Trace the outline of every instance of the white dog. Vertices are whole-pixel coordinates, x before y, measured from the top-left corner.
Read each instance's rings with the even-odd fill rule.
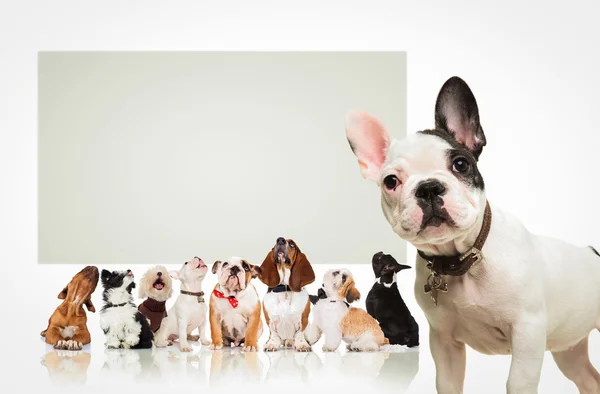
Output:
[[[159,329],[156,334],[156,347],[165,347],[169,345],[171,340],[178,338],[180,351],[185,352],[193,351],[188,341],[195,341],[200,340],[203,345],[207,345],[211,343],[206,337],[205,332],[207,320],[207,308],[202,287],[202,283],[207,273],[208,269],[202,259],[195,257],[191,261],[184,263],[179,271],[170,271],[169,273],[173,279],[181,281],[181,286],[180,293],[176,300],[174,305],[168,310],[167,316],[162,322]],[[199,336],[190,335],[197,328]]]
[[[346,269],[330,269],[323,275],[323,286],[319,291],[319,296],[313,309],[313,320],[305,332],[306,338],[311,346],[318,341],[323,332],[325,336],[323,351],[332,352],[337,350],[342,340],[347,343],[348,350],[357,351],[378,351],[382,345],[389,343],[377,321],[363,309],[353,307],[349,305],[360,298],[360,292],[356,289],[354,279],[350,271]]]
[[[365,113],[354,111],[347,117],[346,132],[351,147],[358,159],[362,175],[381,187],[381,203],[384,214],[395,232],[418,249],[415,290],[417,300],[427,317],[430,327],[430,347],[437,371],[436,384],[439,393],[462,393],[465,374],[465,344],[484,354],[512,354],[512,359],[507,384],[507,393],[537,393],[544,354],[549,349],[562,373],[577,385],[581,393],[600,393],[600,377],[588,358],[588,334],[600,326],[600,258],[593,248],[574,246],[559,240],[532,234],[515,218],[488,204],[483,179],[476,165],[486,141],[479,119],[478,106],[470,89],[462,79],[453,76],[444,84],[438,96],[435,111],[435,129],[422,131],[400,140],[393,140],[378,120]]]

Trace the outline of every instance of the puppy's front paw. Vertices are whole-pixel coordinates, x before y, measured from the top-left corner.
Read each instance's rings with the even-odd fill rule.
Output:
[[[270,342],[270,343],[265,344],[264,351],[268,352],[272,352],[277,351],[280,349],[280,345],[275,343]]]
[[[83,348],[83,344],[80,342],[72,340],[67,340],[65,346],[67,346],[62,349],[65,349],[75,351],[81,350]]]
[[[289,348],[293,347],[293,340],[289,339],[285,339],[287,340],[284,340],[284,347]]]
[[[245,345],[243,349],[244,352],[256,352],[258,350],[258,346],[256,345]]]
[[[198,335],[187,335],[187,340],[190,341],[197,342],[200,338],[200,336]]]
[[[158,348],[163,348],[168,346],[172,344],[170,341],[161,339],[156,341],[155,346]]]
[[[309,343],[299,343],[295,348],[296,351],[301,352],[310,352],[312,349],[310,345],[307,344]]]
[[[192,347],[186,342],[180,342],[180,346],[179,347],[181,352],[190,352],[192,351]]]
[[[221,350],[223,348],[223,344],[217,344],[211,343],[209,347],[209,350]]]
[[[202,339],[201,342],[201,344],[206,346],[211,344],[211,341],[207,339]]]
[[[379,350],[379,348],[375,345],[367,345],[359,346],[351,343],[349,351],[362,352],[373,352]]]
[[[325,345],[325,346],[322,347],[323,352],[334,352],[338,349],[337,348],[329,347]]]

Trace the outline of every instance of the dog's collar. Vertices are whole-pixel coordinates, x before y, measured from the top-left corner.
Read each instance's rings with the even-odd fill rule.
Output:
[[[203,295],[204,297],[204,293],[203,291],[197,292],[191,292],[183,290],[180,290],[180,293],[186,295],[196,296],[198,300],[198,303],[204,303],[205,301]]]
[[[285,292],[292,291],[290,287],[289,286],[284,284],[281,284],[272,288],[268,288],[267,292],[269,293],[272,292],[277,293],[281,292]]]
[[[228,301],[230,304],[234,309],[237,308],[238,304],[238,300],[234,297],[236,296],[225,296],[224,293],[214,288],[213,293],[217,298],[228,299]]]
[[[122,307],[130,303],[126,302],[119,304],[113,304],[109,302],[105,306],[105,308],[120,307]]]
[[[317,295],[309,295],[310,300],[313,305],[317,303],[320,299],[326,299],[328,298],[323,288],[319,288]],[[345,301],[341,301],[349,308],[350,307],[349,303]],[[341,302],[339,301],[341,300],[335,300],[331,299],[330,302],[334,303],[335,302]]]
[[[478,236],[472,247],[466,252],[460,255],[450,256],[428,256],[423,251],[418,250],[419,255],[428,262],[427,267],[434,273],[438,275],[443,275],[460,276],[465,274],[475,263],[480,262],[483,258],[482,249],[486,241],[491,227],[492,215],[489,203],[486,201],[482,227]]]

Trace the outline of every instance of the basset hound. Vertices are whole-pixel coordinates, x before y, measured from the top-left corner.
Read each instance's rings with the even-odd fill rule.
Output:
[[[294,348],[298,351],[310,351],[311,347],[305,339],[304,332],[307,326],[311,305],[308,294],[304,287],[315,281],[315,275],[311,265],[306,256],[292,239],[285,239],[280,236],[260,267],[261,271],[260,280],[268,286],[268,291],[263,300],[263,309],[265,319],[270,331],[270,336],[264,348],[265,351],[274,351],[279,350],[281,346]]]

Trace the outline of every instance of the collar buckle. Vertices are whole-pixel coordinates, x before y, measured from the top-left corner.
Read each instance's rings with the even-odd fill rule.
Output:
[[[463,261],[471,257],[473,260],[473,264],[480,262],[483,258],[482,252],[478,249],[474,247],[473,247],[459,257],[459,261]]]

